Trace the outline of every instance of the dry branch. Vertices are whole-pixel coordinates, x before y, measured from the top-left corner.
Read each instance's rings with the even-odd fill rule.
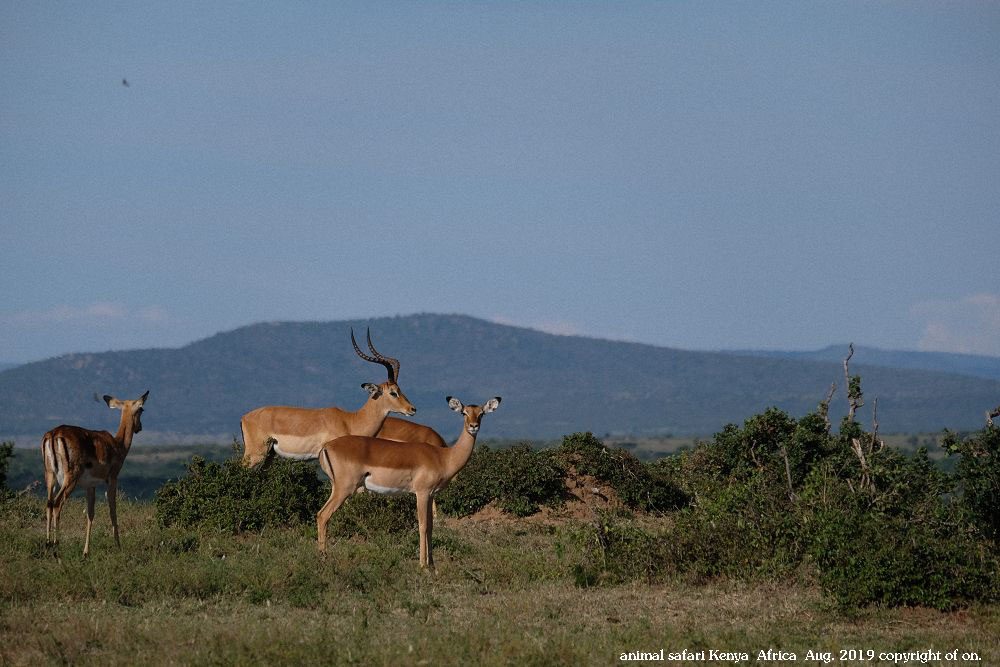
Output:
[[[852,438],[852,449],[858,458],[860,463],[862,473],[858,488],[862,491],[870,491],[874,490],[871,478],[868,459],[865,455],[864,448],[858,438]],[[853,484],[851,488],[853,489]]]
[[[784,460],[789,498],[793,503],[796,499],[796,494],[794,493],[791,476],[789,459],[787,452],[787,446],[783,443],[781,448],[781,452]]]
[[[862,396],[860,388],[860,377],[856,378],[856,382],[852,383],[852,379],[849,372],[849,361],[854,353],[853,343],[849,343],[849,353],[845,358],[843,362],[848,403],[849,403],[848,421],[853,423],[856,410],[863,405]]]
[[[837,386],[836,382],[832,383],[825,400],[821,401],[818,407],[819,414],[823,418],[827,433],[829,433],[831,429],[831,425],[829,417],[829,407],[833,396],[836,390]]]
[[[879,445],[878,450],[880,453],[884,448],[884,442],[878,438],[878,432],[879,426],[877,414],[878,404],[878,397],[876,396],[873,402],[873,410],[871,442],[871,447],[869,450],[869,456],[874,451],[874,447],[876,443]]]

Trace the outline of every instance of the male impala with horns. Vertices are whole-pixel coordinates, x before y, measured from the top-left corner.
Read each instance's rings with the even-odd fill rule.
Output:
[[[241,422],[244,445],[244,465],[253,466],[265,461],[272,451],[283,457],[304,460],[317,458],[323,443],[345,435],[374,436],[382,427],[388,414],[394,411],[410,416],[417,411],[398,387],[399,361],[382,355],[372,345],[369,330],[367,338],[368,346],[373,356],[365,355],[358,346],[352,330],[351,341],[358,356],[367,361],[383,365],[388,372],[388,380],[378,385],[367,383],[361,385],[369,394],[369,398],[359,410],[352,412],[333,407],[315,409],[278,406],[261,407],[244,415]]]

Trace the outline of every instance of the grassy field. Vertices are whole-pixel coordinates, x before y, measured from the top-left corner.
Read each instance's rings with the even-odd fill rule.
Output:
[[[927,650],[976,652],[984,665],[1000,664],[1000,608],[990,606],[945,613],[922,609],[871,609],[848,615],[834,609],[804,572],[797,581],[744,583],[721,580],[579,587],[574,583],[572,525],[509,520],[480,522],[447,518],[434,528],[436,574],[418,569],[416,531],[402,535],[375,534],[336,541],[325,559],[316,553],[314,525],[298,525],[246,536],[157,526],[152,505],[128,501],[120,507],[123,550],[114,549],[105,504],[99,503],[91,559],[82,560],[83,502],[73,498],[63,513],[63,542],[55,549],[45,546],[43,506],[36,498],[23,497],[0,507],[0,664],[394,664],[410,665],[470,663],[549,665],[613,665],[627,651],[746,651],[754,664],[780,664],[756,660],[759,650],[795,651],[801,665],[808,650],[829,652],[836,663],[841,649],[875,650],[876,658],[864,664],[892,664],[878,659],[877,653]]]

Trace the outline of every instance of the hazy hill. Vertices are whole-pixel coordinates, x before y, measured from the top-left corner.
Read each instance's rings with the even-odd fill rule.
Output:
[[[242,413],[267,403],[358,408],[366,398],[360,383],[385,379],[384,369],[356,358],[348,338],[350,325],[362,334],[369,324],[378,350],[401,359],[400,386],[418,409],[417,419],[438,429],[449,440],[456,438],[461,420],[446,408],[445,395],[455,395],[467,402],[478,402],[495,395],[503,396],[503,407],[484,424],[484,437],[553,437],[576,430],[625,433],[709,433],[775,404],[798,416],[814,408],[833,380],[842,384],[842,369],[838,363],[690,351],[580,337],[559,336],[458,315],[423,315],[350,321],[261,323],[226,332],[178,348],[68,355],[0,371],[0,435],[37,435],[62,422],[112,429],[117,416],[93,398],[106,392],[131,398],[151,389],[144,420],[146,441],[154,434],[237,434]],[[865,397],[880,396],[880,420],[883,431],[924,431],[981,427],[984,411],[1000,402],[1000,381],[921,370],[894,369],[857,363],[851,369],[864,375]],[[841,392],[833,403],[838,417],[845,401]],[[866,406],[860,418],[870,417]]]
[[[4,362],[0,362],[0,372],[15,367],[19,364]]]
[[[962,374],[996,380],[1000,380],[1000,357],[965,354],[895,350],[887,350],[871,347],[855,346],[855,353],[851,360],[852,364],[857,363],[901,368],[927,370]],[[840,345],[832,345],[816,351],[795,351],[741,350],[733,354],[832,362],[841,363],[848,350],[848,343]]]

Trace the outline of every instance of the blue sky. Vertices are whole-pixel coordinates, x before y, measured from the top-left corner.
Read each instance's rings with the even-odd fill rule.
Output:
[[[1000,5],[985,3],[261,3],[4,3],[0,7],[0,241],[6,250],[0,280],[0,361],[24,361],[70,352],[182,344],[215,332],[262,320],[320,320],[425,312],[457,312],[559,332],[618,338],[686,348],[814,348],[835,342],[1000,355],[1000,264],[997,260],[1000,176]]]

